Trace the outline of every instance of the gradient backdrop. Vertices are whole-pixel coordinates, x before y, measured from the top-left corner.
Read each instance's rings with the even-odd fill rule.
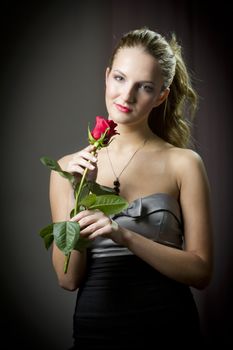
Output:
[[[21,346],[25,349],[44,349],[65,350],[71,345],[72,329],[72,318],[76,294],[59,289],[51,263],[50,251],[46,251],[38,234],[39,230],[51,221],[48,197],[49,171],[40,163],[39,158],[44,155],[58,158],[79,149],[87,144],[86,130],[88,122],[93,126],[96,115],[106,115],[104,100],[104,75],[110,53],[117,39],[126,31],[145,25],[164,34],[175,31],[183,47],[184,56],[195,79],[195,84],[200,96],[200,105],[194,125],[194,134],[197,150],[204,159],[211,184],[214,228],[215,266],[213,280],[205,291],[194,291],[201,317],[203,331],[209,344],[233,345],[232,322],[232,294],[233,290],[232,275],[233,262],[232,251],[233,245],[232,220],[232,94],[231,13],[226,3],[213,5],[210,1],[153,1],[145,0],[140,2],[128,1],[23,1],[5,1],[1,5],[1,120],[1,170],[1,210],[3,226],[1,232],[1,322],[2,340],[6,341],[5,349]]]

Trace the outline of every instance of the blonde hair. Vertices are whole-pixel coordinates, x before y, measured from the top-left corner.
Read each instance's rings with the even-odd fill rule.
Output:
[[[197,94],[192,86],[190,76],[182,56],[181,47],[177,42],[175,34],[173,33],[169,42],[160,34],[145,28],[130,31],[123,35],[114,50],[110,62],[110,68],[112,68],[113,62],[119,50],[126,47],[134,47],[141,46],[159,62],[161,72],[163,79],[162,91],[169,87],[170,92],[166,100],[160,105],[152,110],[148,119],[148,124],[153,132],[166,141],[178,147],[186,147],[190,141],[190,128],[191,122],[186,117],[193,117],[196,111],[198,98]]]

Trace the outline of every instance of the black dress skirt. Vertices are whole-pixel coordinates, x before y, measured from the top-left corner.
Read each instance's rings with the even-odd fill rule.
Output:
[[[73,332],[74,344],[73,349],[84,350],[90,349],[95,350],[148,349],[168,349],[175,347],[186,349],[198,348],[202,343],[198,311],[190,287],[167,277],[163,275],[124,247],[120,247],[110,240],[101,238],[95,240],[88,253],[87,270],[86,277],[78,291],[75,311],[73,317]],[[127,209],[113,218],[121,225],[150,239],[177,249],[182,249],[182,225],[181,212],[178,202],[171,196],[164,194],[154,194],[134,201]]]

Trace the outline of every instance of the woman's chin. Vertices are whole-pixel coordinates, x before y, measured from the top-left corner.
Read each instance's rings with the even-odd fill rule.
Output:
[[[110,114],[109,115],[108,119],[110,119],[114,121],[115,123],[120,124],[127,124],[131,122],[132,121],[132,117],[127,113],[119,112],[115,112]]]

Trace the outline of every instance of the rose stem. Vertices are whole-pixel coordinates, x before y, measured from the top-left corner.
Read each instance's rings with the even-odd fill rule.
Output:
[[[78,192],[77,191],[75,202],[74,215],[76,215],[78,210],[78,201],[81,190],[87,173],[88,169],[89,168],[85,168],[84,172],[82,176],[81,181],[79,185]],[[69,263],[71,252],[69,252],[68,255],[65,256],[64,269],[64,273],[67,273]],[[94,151],[91,153],[94,155],[97,153]]]

